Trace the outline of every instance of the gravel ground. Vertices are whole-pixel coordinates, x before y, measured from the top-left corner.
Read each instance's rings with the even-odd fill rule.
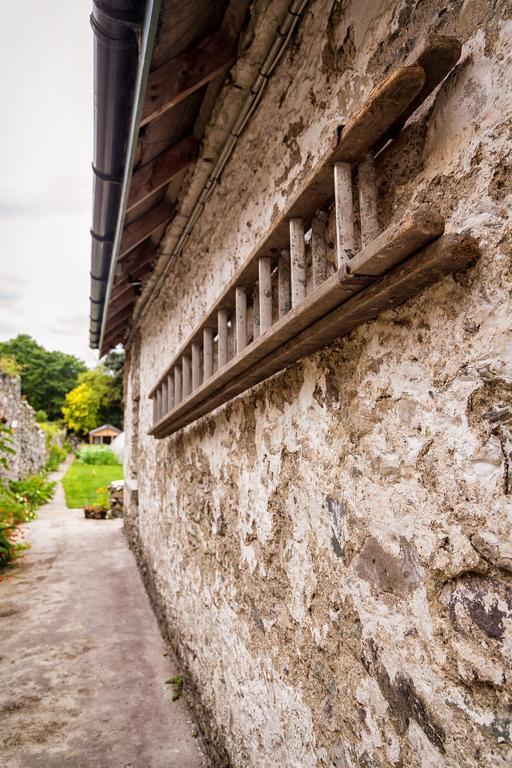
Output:
[[[97,521],[84,519],[83,510],[67,510],[60,482],[54,500],[40,510],[38,520],[26,527],[33,548],[2,574],[0,589],[0,768],[195,768],[208,765],[184,701],[171,702],[171,689],[164,682],[178,672],[166,650],[133,558],[123,534],[121,520]],[[54,473],[55,479],[61,479],[63,472]]]

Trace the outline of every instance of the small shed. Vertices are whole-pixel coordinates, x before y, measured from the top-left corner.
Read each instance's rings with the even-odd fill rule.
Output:
[[[89,432],[89,443],[97,445],[110,444],[114,438],[121,434],[121,430],[114,426],[107,424],[97,427]]]

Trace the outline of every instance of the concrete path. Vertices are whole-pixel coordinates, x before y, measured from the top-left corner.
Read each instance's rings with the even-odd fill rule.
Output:
[[[171,691],[164,681],[176,674],[176,669],[165,648],[132,555],[127,546],[120,520],[104,521],[85,520],[81,510],[67,510],[60,482],[54,501],[39,510],[39,519],[26,527],[33,547],[12,567],[3,571],[0,589],[0,768],[199,768],[207,765],[184,701],[171,702]]]

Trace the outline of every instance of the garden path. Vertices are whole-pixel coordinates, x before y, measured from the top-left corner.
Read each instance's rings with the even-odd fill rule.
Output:
[[[0,589],[0,763],[3,768],[197,768],[207,765],[183,699],[172,704],[166,680],[176,674],[174,663],[166,651],[134,560],[123,534],[121,520],[101,521],[85,520],[81,510],[67,510],[60,481],[53,501],[40,509],[37,520],[28,526],[32,549],[3,573]],[[62,470],[52,478],[61,479]]]

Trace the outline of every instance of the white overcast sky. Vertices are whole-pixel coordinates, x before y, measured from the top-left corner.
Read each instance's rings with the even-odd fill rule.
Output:
[[[88,348],[88,311],[92,175],[93,99],[93,37],[89,22],[92,0],[26,0],[6,5],[0,29],[0,78],[2,85],[2,115],[0,129],[0,340],[6,340],[20,333],[28,333],[46,347],[74,354],[93,365],[98,355]]]

